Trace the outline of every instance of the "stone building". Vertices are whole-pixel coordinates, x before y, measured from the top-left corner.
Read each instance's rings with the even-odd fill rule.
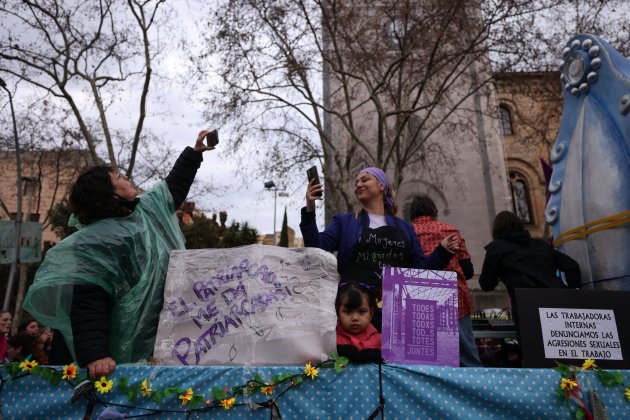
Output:
[[[519,73],[500,73],[495,76],[501,137],[505,152],[508,177],[511,193],[512,209],[523,221],[534,238],[548,238],[549,232],[544,219],[544,210],[546,203],[546,183],[541,159],[549,163],[549,154],[557,136],[562,110],[562,92],[559,72],[523,72]]]
[[[541,159],[548,163],[551,148],[557,136],[562,110],[562,96],[559,72],[512,72],[495,74],[494,85],[496,92],[496,117],[499,123],[498,128],[506,163],[506,171],[509,193],[507,209],[521,217],[527,230],[531,233],[532,237],[542,239],[548,237],[550,231],[544,219],[544,211],[546,203],[546,182]],[[510,303],[502,284],[493,292],[482,292],[475,280],[470,280],[471,290],[475,309],[508,307]],[[483,252],[480,259],[474,260],[476,275],[480,273],[483,261]]]

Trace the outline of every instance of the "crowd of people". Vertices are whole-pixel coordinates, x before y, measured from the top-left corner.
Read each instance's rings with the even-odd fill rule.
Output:
[[[30,319],[21,322],[17,329],[15,334],[11,334],[12,320],[12,313],[4,310],[0,313],[0,359],[3,363],[10,362],[21,362],[26,359],[36,360],[41,364],[48,364],[52,341],[53,333],[49,328],[41,326],[36,320]]]
[[[99,166],[83,171],[71,189],[70,201],[74,213],[71,222],[80,230],[49,250],[25,299],[24,308],[39,321],[55,329],[55,334],[33,321],[9,339],[11,315],[4,312],[1,319],[0,355],[10,361],[31,356],[41,363],[62,364],[75,360],[94,377],[111,374],[119,363],[137,362],[151,357],[163,302],[163,292],[170,251],[185,248],[175,211],[184,201],[202,161],[202,153],[213,148],[203,144],[208,131],[199,132],[194,146],[183,150],[166,179],[139,197],[133,183],[107,166]],[[338,352],[354,362],[381,362],[382,268],[388,266],[452,271],[457,272],[460,366],[481,366],[472,330],[472,302],[467,282],[475,273],[464,239],[456,227],[438,220],[437,207],[429,197],[415,197],[411,207],[411,221],[398,218],[395,195],[382,169],[368,167],[357,173],[354,192],[360,207],[356,212],[335,215],[324,231],[319,232],[316,221],[315,202],[323,199],[324,187],[314,179],[309,182],[300,224],[305,246],[335,252],[340,281],[335,307],[338,316],[337,335]],[[518,218],[513,213],[501,212],[495,220],[492,242],[489,246],[479,281],[483,290],[492,290],[501,280],[511,294],[516,287],[580,287],[580,272],[577,263],[545,243],[531,239]]]

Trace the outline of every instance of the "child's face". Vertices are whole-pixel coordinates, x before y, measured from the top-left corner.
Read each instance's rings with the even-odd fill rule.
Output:
[[[368,299],[366,295],[362,295],[362,301],[361,306],[353,310],[348,309],[346,306],[348,300],[346,295],[342,299],[338,315],[339,321],[344,330],[348,331],[349,333],[356,334],[363,332],[368,326],[372,318],[373,313],[369,305]]]

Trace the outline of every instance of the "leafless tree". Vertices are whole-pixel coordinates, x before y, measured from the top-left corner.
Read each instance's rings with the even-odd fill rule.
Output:
[[[630,57],[630,8],[628,2],[624,0],[572,0],[568,1],[562,1],[540,14],[535,23],[536,30],[532,39],[528,40],[528,48],[537,52],[518,69],[533,71],[558,71],[561,60],[561,52],[568,39],[574,35],[581,33],[591,34],[601,37],[627,57]]]
[[[191,58],[204,83],[220,80],[213,95],[205,95],[209,118],[222,121],[234,130],[236,150],[250,157],[263,141],[272,151],[260,161],[259,173],[287,176],[292,170],[301,173],[307,162],[322,159],[326,177],[335,181],[327,183],[327,209],[336,212],[349,210],[353,202],[349,187],[359,165],[375,165],[393,173],[394,188],[404,181],[403,168],[440,158],[450,159],[436,139],[454,136],[458,129],[469,124],[471,100],[476,94],[490,98],[489,86],[496,72],[557,66],[558,44],[550,52],[548,43],[567,39],[573,30],[541,25],[541,16],[554,17],[568,7],[575,9],[572,1],[520,0],[449,1],[417,0],[236,0],[223,2],[215,10],[216,30],[207,33],[207,51]]]
[[[152,149],[144,147],[151,137],[144,125],[147,114],[147,100],[154,75],[153,64],[162,47],[159,42],[158,19],[164,19],[162,12],[164,0],[128,0],[124,2],[109,0],[90,1],[30,0],[2,2],[0,11],[3,15],[0,40],[0,72],[18,82],[23,82],[60,109],[69,111],[80,136],[81,146],[88,149],[93,162],[105,156],[115,170],[124,170],[129,178],[133,176],[140,154],[150,153]],[[127,108],[137,105],[136,116],[114,115],[112,104],[125,101]],[[133,137],[124,134],[129,130],[118,129],[112,122],[114,118],[131,120]],[[161,157],[156,166],[164,159],[164,153],[154,154]]]

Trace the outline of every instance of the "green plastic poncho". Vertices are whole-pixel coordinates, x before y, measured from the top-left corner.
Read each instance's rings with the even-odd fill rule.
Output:
[[[163,305],[163,295],[170,250],[184,248],[184,239],[175,214],[174,204],[166,183],[162,181],[142,196],[133,213],[126,217],[110,218],[91,223],[65,239],[51,249],[37,273],[24,301],[24,308],[43,324],[59,330],[63,335],[74,358],[73,335],[69,316],[71,307],[73,285],[98,285],[108,293],[113,304],[109,327],[109,350],[112,357],[117,363],[128,363],[146,359],[152,355],[160,312]]]

